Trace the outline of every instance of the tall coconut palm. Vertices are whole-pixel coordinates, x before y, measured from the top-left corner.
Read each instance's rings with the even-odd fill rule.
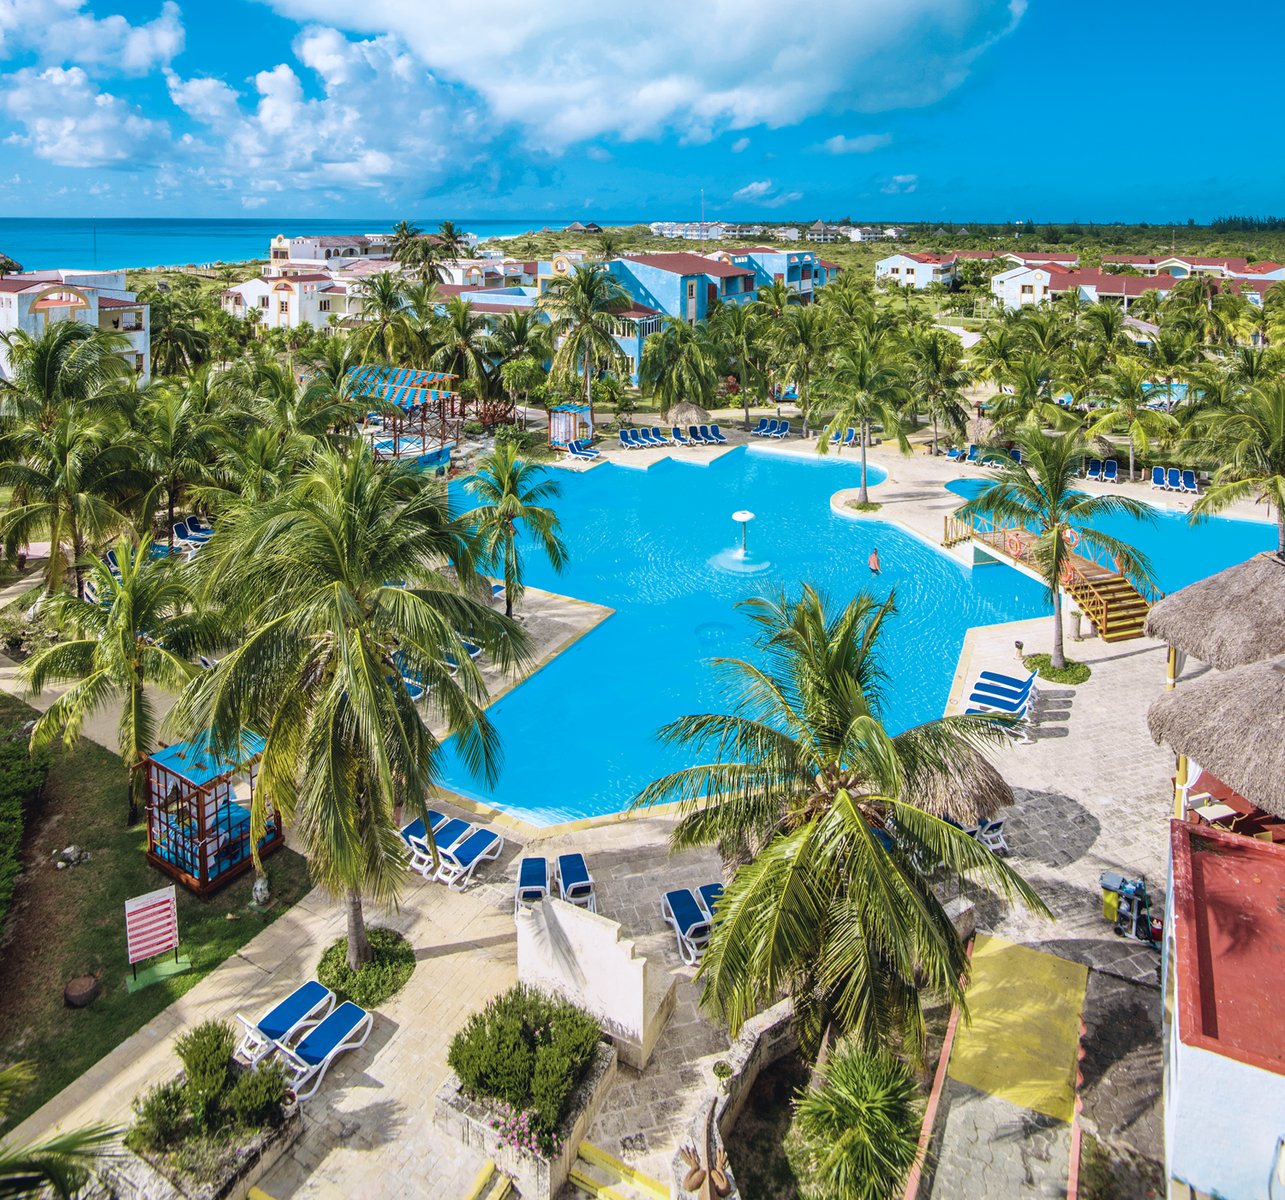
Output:
[[[714,342],[727,366],[737,377],[744,410],[744,429],[750,429],[750,407],[751,389],[757,394],[761,394],[764,380],[762,339],[764,331],[764,319],[753,305],[727,304],[720,306],[716,318],[710,321],[710,332]]]
[[[541,363],[550,356],[551,350],[548,325],[534,308],[524,308],[501,314],[492,332],[493,348],[499,362],[504,363],[523,357],[530,357]]]
[[[429,367],[472,382],[479,396],[489,395],[492,387],[493,374],[491,366],[496,350],[493,338],[488,331],[485,317],[474,310],[469,302],[459,297],[453,297],[445,304],[445,311],[432,329],[436,348],[428,360]]]
[[[1147,349],[1147,357],[1154,375],[1160,375],[1165,381],[1167,393],[1171,394],[1173,383],[1187,380],[1191,372],[1201,361],[1200,348],[1194,336],[1189,332],[1163,327],[1160,333],[1153,338]]]
[[[61,1132],[39,1143],[22,1144],[0,1141],[0,1196],[7,1200],[34,1200],[51,1195],[61,1200],[70,1200],[81,1193],[85,1172],[117,1136],[119,1131],[105,1125],[97,1125]],[[14,1097],[29,1087],[36,1076],[31,1063],[17,1063],[0,1070],[0,1120],[4,1117]]]
[[[364,355],[373,356],[389,363],[394,361],[399,351],[406,344],[405,282],[392,271],[374,275],[365,280],[356,291],[360,304],[361,325],[353,334],[354,341]]]
[[[59,321],[36,335],[20,330],[1,335],[8,348],[9,378],[0,380],[0,434],[20,423],[48,424],[58,415],[73,409],[80,412],[118,411],[126,402],[131,373],[119,355],[126,344],[122,336],[108,334],[76,321]]]
[[[706,322],[688,323],[680,318],[666,317],[660,330],[648,336],[644,345],[639,374],[642,388],[658,398],[663,416],[678,402],[686,401],[706,408],[710,406],[718,384],[718,351]]]
[[[737,1032],[745,1021],[784,992],[793,997],[805,1040],[813,1053],[842,1033],[871,1048],[899,1036],[914,1046],[923,1045],[923,997],[938,993],[958,1002],[967,965],[964,948],[920,864],[936,862],[1041,910],[1036,895],[1003,861],[942,817],[976,819],[976,797],[961,796],[963,775],[985,778],[986,807],[1011,794],[978,750],[1001,735],[991,722],[973,717],[944,717],[891,736],[882,724],[881,709],[889,682],[879,658],[880,633],[896,605],[861,593],[842,607],[831,607],[815,589],[805,585],[799,598],[751,599],[738,605],[756,625],[761,661],[715,659],[732,711],[685,716],[662,728],[660,738],[688,749],[696,763],[651,782],[637,798],[637,805],[677,803],[679,819],[671,838],[675,849],[709,844],[752,859],[736,869],[726,888],[698,977],[704,984],[702,1002]],[[924,797],[942,795],[951,801],[928,812]]]
[[[150,514],[155,504],[163,503],[167,518],[167,545],[173,551],[173,529],[177,510],[189,488],[200,484],[208,479],[219,422],[215,409],[218,377],[206,366],[151,391],[144,399],[137,414],[136,427],[144,468],[156,480],[144,506],[145,526],[150,526]]]
[[[1095,437],[1122,431],[1128,439],[1129,479],[1135,480],[1135,450],[1147,453],[1153,440],[1172,436],[1177,431],[1177,420],[1169,414],[1146,407],[1152,401],[1148,384],[1150,372],[1146,364],[1131,357],[1122,357],[1100,378],[1100,389],[1110,406],[1098,414],[1088,427],[1088,436]]]
[[[1249,498],[1264,501],[1275,514],[1278,533],[1278,555],[1285,560],[1285,381],[1277,378],[1243,390],[1224,402],[1205,405],[1195,414],[1189,427],[1189,437],[1195,446],[1219,465],[1213,473],[1213,484],[1193,505],[1193,514],[1202,515],[1219,511],[1238,500]]]
[[[560,525],[556,512],[546,504],[561,494],[560,486],[541,466],[519,460],[514,445],[498,445],[479,465],[476,474],[467,481],[467,488],[481,502],[468,516],[476,536],[476,557],[490,569],[500,568],[504,578],[506,615],[512,618],[515,603],[525,591],[521,539],[524,531],[559,574],[567,562],[567,550],[559,535]]]
[[[476,597],[468,527],[451,512],[446,487],[411,463],[377,463],[366,446],[322,447],[283,495],[260,505],[238,505],[221,517],[217,532],[193,563],[215,605],[247,631],[239,646],[190,683],[174,713],[176,729],[209,729],[215,749],[230,750],[246,727],[263,732],[265,742],[251,816],[252,843],[263,835],[269,803],[291,827],[317,881],[346,902],[349,965],[355,969],[370,958],[362,901],[394,902],[405,877],[404,848],[393,818],[395,805],[420,816],[441,769],[441,744],[430,721],[454,735],[461,759],[477,776],[494,781],[499,762],[498,736],[485,712],[485,681],[464,650],[463,635],[483,647],[502,670],[515,666],[526,648],[522,632]],[[413,701],[406,680],[424,692],[420,707]]]
[[[1151,585],[1151,568],[1146,556],[1122,540],[1100,530],[1094,523],[1122,513],[1140,520],[1154,520],[1154,511],[1143,503],[1117,495],[1090,496],[1078,490],[1078,474],[1089,447],[1082,437],[1074,434],[1051,436],[1031,422],[1017,429],[1016,438],[1023,459],[1020,464],[1007,454],[993,456],[998,477],[958,510],[963,518],[981,516],[1034,533],[1035,541],[1031,561],[1044,580],[1053,609],[1052,667],[1065,668],[1062,613],[1062,584],[1072,567],[1070,542],[1078,538],[1085,548],[1114,561],[1119,569],[1144,586]]]
[[[177,374],[194,369],[209,357],[210,337],[203,325],[206,314],[202,299],[194,286],[183,286],[185,279],[172,285],[169,291],[162,291],[150,283],[139,290],[139,299],[149,305],[150,350],[153,372],[162,375]]]
[[[957,337],[942,329],[931,329],[913,335],[908,342],[906,354],[910,390],[914,406],[932,419],[932,454],[938,454],[938,428],[941,423],[956,437],[962,437],[967,426],[968,409],[964,399],[964,389],[968,386],[971,376],[964,364],[962,347]]]
[[[1080,329],[1111,359],[1127,343],[1126,330],[1126,314],[1121,306],[1107,301],[1101,301],[1084,308],[1079,315]]]
[[[632,299],[623,285],[603,264],[576,266],[572,274],[556,278],[540,301],[541,308],[549,318],[551,330],[557,348],[554,358],[554,369],[570,378],[578,369],[583,379],[585,403],[592,408],[593,369],[600,364],[621,367],[624,363],[624,355],[614,336],[616,315],[632,305]]]
[[[776,279],[773,283],[760,286],[757,290],[756,299],[752,302],[757,312],[762,316],[774,319],[779,318],[791,308],[801,305],[801,300],[797,293],[782,280]]]
[[[86,719],[107,706],[120,706],[119,752],[129,775],[129,825],[137,821],[145,780],[139,764],[155,749],[158,719],[149,686],[178,693],[197,670],[186,656],[211,627],[209,622],[192,614],[192,593],[180,570],[167,558],[153,558],[151,538],[146,537],[135,547],[123,538],[114,546],[118,575],[104,562],[96,562],[89,576],[93,589],[92,601],[64,595],[53,601],[55,618],[72,636],[38,652],[23,664],[21,678],[35,696],[50,684],[72,682],[35,723],[30,742],[35,750],[61,739],[68,747],[76,742]]]
[[[832,349],[832,341],[827,312],[823,307],[815,305],[793,305],[774,321],[767,335],[769,350],[775,368],[791,379],[798,390],[798,403],[803,424],[803,437],[809,437],[813,382],[826,369]]]
[[[469,237],[450,220],[445,220],[440,223],[437,231],[434,235],[440,256],[444,259],[455,259],[466,255],[470,249]]]
[[[871,424],[878,421],[888,435],[896,437],[903,452],[910,450],[902,425],[901,412],[911,396],[900,363],[890,343],[885,341],[872,344],[858,334],[845,339],[821,379],[822,394],[838,406],[828,428],[824,430],[818,442],[819,452],[825,453],[834,434],[853,426],[859,429],[861,472],[859,503],[870,503],[867,476],[867,449]]]
[[[442,303],[435,278],[424,278],[417,281],[404,283],[402,290],[403,350],[404,360],[416,367],[425,367],[436,348],[436,339],[440,321],[439,307]]]

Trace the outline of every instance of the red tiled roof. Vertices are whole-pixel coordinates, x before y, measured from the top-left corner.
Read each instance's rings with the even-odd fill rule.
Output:
[[[334,285],[320,290],[322,294],[347,294],[347,288],[339,285]]]
[[[1174,262],[1196,267],[1221,267],[1230,271],[1242,271],[1249,265],[1244,257],[1224,257],[1190,256],[1183,254],[1171,254],[1158,256],[1106,255],[1102,257],[1102,262],[1120,265],[1156,265],[1166,262]]]
[[[0,292],[15,293],[23,291],[36,286],[38,282],[42,283],[48,281],[37,281],[19,276],[7,276],[0,279]]]
[[[953,260],[945,256],[926,253],[903,252],[901,256],[923,264],[938,264],[943,265]]]
[[[1270,261],[1261,261],[1248,264],[1243,269],[1246,274],[1259,274],[1281,270],[1282,264]]]
[[[646,318],[661,315],[661,310],[656,309],[640,304],[634,303],[631,307],[616,314],[621,317],[630,318]]]
[[[293,283],[298,282],[331,282],[331,276],[323,273],[301,273],[278,277],[282,280]]]
[[[682,276],[703,275],[724,278],[754,274],[750,270],[688,252],[663,252],[654,254],[633,256],[623,256],[622,261],[636,263]]]
[[[98,304],[100,308],[111,308],[140,307],[146,303],[138,300],[128,300],[103,296],[99,297]]]
[[[818,259],[818,264],[829,269],[837,270],[841,269],[840,264],[828,260]]]
[[[1050,271],[1049,291],[1068,291],[1079,286],[1091,286],[1096,288],[1099,294],[1116,295],[1135,297],[1150,291],[1167,291],[1176,281],[1166,276],[1151,277],[1114,275],[1109,273],[1090,271]]]

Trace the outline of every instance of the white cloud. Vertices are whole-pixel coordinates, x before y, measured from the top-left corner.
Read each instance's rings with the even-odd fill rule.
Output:
[[[772,187],[772,180],[753,181],[732,194],[732,200],[749,201],[758,200],[770,192]]]
[[[85,0],[0,0],[0,58],[12,56],[23,50],[35,53],[44,64],[71,64],[111,68],[115,73],[142,74],[169,62],[184,48],[185,34],[178,5],[171,0],[166,0],[157,18],[142,25],[132,25],[127,18],[116,13],[99,19],[86,10]]]
[[[851,137],[840,134],[826,139],[820,146],[825,152],[835,155],[866,154],[891,144],[892,136],[886,133],[880,134],[867,134]]]
[[[742,136],[732,143],[730,148],[732,153],[739,154],[745,151],[751,145],[751,139],[747,136]]]
[[[918,176],[914,174],[899,174],[893,176],[885,182],[881,189],[884,194],[909,194],[916,191],[918,184]]]
[[[751,181],[733,193],[730,199],[734,202],[754,204],[760,207],[775,208],[800,200],[803,193],[796,191],[782,192],[774,191],[773,180]]]
[[[604,135],[636,140],[674,130],[690,141],[703,141],[725,129],[788,126],[821,112],[874,112],[932,103],[963,82],[976,56],[1020,21],[1026,0],[848,0],[798,0],[786,25],[774,0],[708,0],[700,19],[719,33],[716,55],[703,39],[673,37],[691,18],[690,0],[655,0],[651,5],[616,7],[606,22],[595,0],[564,0],[556,4],[532,4],[527,0],[496,0],[488,7],[486,37],[478,37],[475,0],[362,0],[262,0],[285,15],[368,34],[396,33],[432,74],[464,85],[480,98],[495,120],[525,128],[528,142],[550,150]]]
[[[138,109],[116,96],[99,91],[80,67],[25,68],[3,78],[0,90],[0,108],[26,131],[6,140],[29,147],[36,156],[62,166],[95,167],[118,165],[139,165],[154,161],[158,151],[169,144],[169,129],[164,123],[144,117]]]
[[[235,120],[238,114],[239,93],[222,80],[208,77],[184,80],[171,70],[165,74],[171,101],[184,112],[201,122],[211,124]]]
[[[603,163],[611,161],[613,157],[611,153],[603,147],[595,145],[590,145],[585,150],[586,157],[593,161]]]

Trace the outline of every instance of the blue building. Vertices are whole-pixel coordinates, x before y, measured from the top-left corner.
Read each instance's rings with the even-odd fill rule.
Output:
[[[719,250],[710,257],[738,268],[752,271],[754,276],[754,290],[781,281],[805,303],[811,303],[816,289],[825,284],[838,270],[838,265],[820,259],[814,251],[776,247],[754,247],[743,249]]]
[[[667,252],[613,259],[607,265],[639,305],[691,323],[705,318],[712,303],[746,303],[754,299],[756,292],[754,267],[688,252]]]

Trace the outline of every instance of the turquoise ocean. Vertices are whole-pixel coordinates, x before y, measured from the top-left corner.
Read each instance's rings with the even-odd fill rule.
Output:
[[[270,240],[277,235],[381,233],[392,230],[395,219],[309,219],[257,218],[235,219],[127,218],[112,219],[0,218],[0,251],[30,270],[54,268],[109,269],[212,264],[267,258]],[[545,227],[560,229],[575,218],[542,217],[479,220],[453,219],[458,227],[481,238],[515,235]],[[427,232],[437,227],[442,218],[411,218]]]

